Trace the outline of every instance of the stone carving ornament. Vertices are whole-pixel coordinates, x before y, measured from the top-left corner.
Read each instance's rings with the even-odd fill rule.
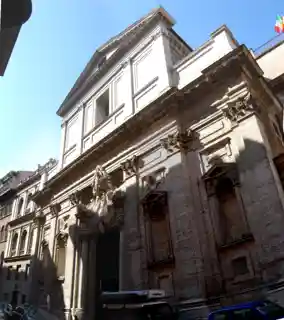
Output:
[[[112,183],[111,178],[107,172],[100,166],[97,166],[94,174],[92,186],[92,198],[89,204],[85,206],[81,204],[79,205],[81,210],[87,217],[93,228],[100,232],[104,232],[107,226],[114,223],[118,224],[122,223],[123,219],[123,209],[124,199],[125,195],[123,191],[118,188],[115,188]],[[80,220],[80,214],[79,217]]]
[[[236,123],[242,119],[242,118],[255,111],[259,113],[259,109],[252,97],[250,93],[248,93],[245,97],[239,98],[237,101],[230,103],[226,109],[224,109],[224,113],[227,118],[233,123]]]
[[[197,132],[194,131],[190,129],[189,129],[182,131],[178,131],[173,134],[168,135],[165,139],[161,139],[161,145],[169,152],[174,152],[175,150],[184,151],[191,151],[195,150],[197,146],[198,136]]]

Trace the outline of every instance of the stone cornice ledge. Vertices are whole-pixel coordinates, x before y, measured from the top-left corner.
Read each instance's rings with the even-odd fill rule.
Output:
[[[4,258],[4,262],[12,262],[25,260],[29,260],[31,258],[31,254],[27,254],[19,256],[8,257]]]
[[[21,224],[30,220],[32,221],[35,216],[35,211],[34,211],[29,214],[24,215],[10,221],[9,221],[8,225],[11,227],[15,226],[16,225]]]

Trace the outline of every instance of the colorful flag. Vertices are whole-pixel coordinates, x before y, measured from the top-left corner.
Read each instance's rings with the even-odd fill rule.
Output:
[[[277,33],[281,33],[284,32],[284,16],[280,17],[282,16],[277,16],[277,20],[276,21],[275,26],[274,28]]]

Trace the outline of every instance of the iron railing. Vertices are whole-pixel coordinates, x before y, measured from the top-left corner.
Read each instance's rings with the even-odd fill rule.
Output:
[[[253,50],[252,50],[256,58],[260,57],[260,56],[282,42],[284,42],[284,33],[280,33],[259,47]]]

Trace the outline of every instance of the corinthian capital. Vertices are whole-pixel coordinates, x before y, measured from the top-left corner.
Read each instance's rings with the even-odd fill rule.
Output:
[[[177,150],[186,152],[187,151],[191,151],[195,150],[197,146],[198,136],[197,132],[194,131],[190,129],[189,129],[182,131],[178,131],[173,134],[168,135],[165,139],[161,139],[161,145],[169,152],[173,152]]]

